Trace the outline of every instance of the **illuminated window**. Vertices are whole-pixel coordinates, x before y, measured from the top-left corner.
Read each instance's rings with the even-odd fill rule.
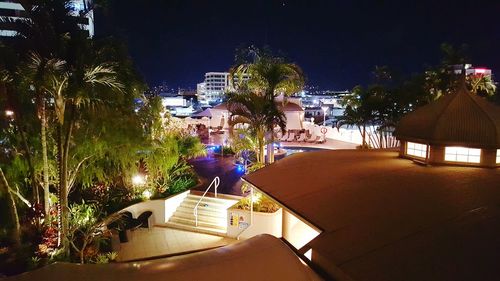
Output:
[[[426,158],[427,152],[427,145],[418,143],[408,142],[407,143],[407,148],[406,153],[409,155],[425,158]]]
[[[499,164],[500,164],[500,149],[497,150],[496,163]]]
[[[445,161],[457,162],[474,163],[480,163],[481,149],[476,149],[461,147],[446,147],[445,150]]]

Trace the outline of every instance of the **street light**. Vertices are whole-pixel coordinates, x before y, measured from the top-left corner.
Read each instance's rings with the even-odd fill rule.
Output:
[[[326,106],[322,106],[324,107],[321,107],[323,111],[324,115],[323,113],[324,118],[322,119],[324,119],[323,122],[323,126],[327,125],[326,124],[326,118],[327,110],[330,108]]]

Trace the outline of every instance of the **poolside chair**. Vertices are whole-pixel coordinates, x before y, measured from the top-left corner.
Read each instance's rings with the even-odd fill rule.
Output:
[[[318,140],[319,136],[318,136],[313,133],[306,141],[306,142],[310,143],[314,143]]]
[[[296,141],[299,142],[305,142],[306,138],[306,133],[301,133],[299,137]]]
[[[295,133],[291,132],[290,134],[289,132],[289,136],[286,140],[287,142],[291,142],[295,140]]]
[[[280,141],[287,141],[289,133],[288,132],[284,132],[286,133],[280,138]]]
[[[326,142],[326,139],[324,135],[322,136],[320,136],[318,140],[317,139],[316,143],[321,144]]]

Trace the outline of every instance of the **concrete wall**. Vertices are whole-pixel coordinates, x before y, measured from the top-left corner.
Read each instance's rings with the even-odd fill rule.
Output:
[[[166,199],[151,200],[138,203],[128,207],[119,212],[130,211],[135,219],[142,213],[146,211],[150,211],[153,213],[151,219],[154,225],[163,224],[168,221],[173,214],[177,208],[187,196],[189,194],[189,190],[184,192],[170,197]]]
[[[283,213],[283,228],[282,233],[284,238],[297,249],[301,248],[313,239],[321,232],[305,223],[292,213],[290,211],[284,210]]]
[[[250,211],[248,210],[243,210],[235,208],[228,209],[228,213],[227,236],[233,238],[247,239],[260,234],[269,234],[279,238],[282,238],[282,210],[281,208],[274,213],[269,213],[253,212],[253,220],[251,224]]]

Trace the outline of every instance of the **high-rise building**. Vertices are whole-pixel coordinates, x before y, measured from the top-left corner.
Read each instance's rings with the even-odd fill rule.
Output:
[[[80,24],[81,28],[88,31],[90,37],[94,37],[94,16],[92,8],[92,0],[74,0],[70,2],[71,15],[77,17]],[[27,16],[26,12],[24,8],[18,1],[12,0],[0,0],[0,17],[9,19],[14,20],[25,18]],[[12,37],[16,35],[16,25],[10,22],[0,22],[0,37]]]
[[[230,73],[226,72],[207,72],[205,76],[204,82],[197,84],[197,93],[199,102],[203,104],[216,103],[220,103],[224,97],[225,93],[233,89],[233,81],[231,81],[231,77]],[[234,77],[234,83],[238,83],[238,77]],[[249,76],[244,75],[242,80],[247,80]]]

